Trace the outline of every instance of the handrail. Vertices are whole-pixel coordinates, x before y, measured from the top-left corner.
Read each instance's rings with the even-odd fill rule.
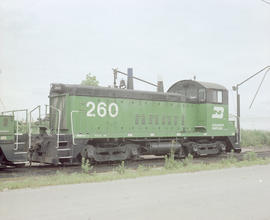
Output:
[[[139,78],[134,76],[131,77],[137,80],[153,86],[156,87],[157,87],[159,86],[155,84]],[[122,75],[128,76],[128,74],[120,71],[118,69],[114,68],[112,69],[114,73],[115,78],[117,75],[117,73],[124,74]]]
[[[16,142],[15,144],[16,148],[15,146],[14,150],[18,150],[18,121],[17,119],[16,128]]]
[[[7,113],[12,113],[12,115],[15,119],[15,111],[16,113],[19,112],[25,112],[26,116],[25,121],[26,119],[26,126],[28,122],[28,109],[17,109],[19,110],[14,110],[4,111],[0,113],[3,115]],[[16,135],[15,133],[16,137],[16,146],[14,150],[17,150],[18,148],[18,138],[19,140],[18,135],[19,135],[18,130],[18,121],[17,119],[16,128]],[[29,126],[28,129],[29,131]]]
[[[74,111],[71,111],[71,124],[72,138],[73,145],[77,145],[75,143],[74,134],[73,121],[73,113],[77,113],[80,111],[76,110],[72,110]]]
[[[60,130],[61,116],[61,110],[53,106],[49,105],[45,105],[47,109],[47,106],[54,109],[58,111],[58,117],[59,115],[58,121],[57,136],[57,144],[56,148],[60,147],[59,146],[59,142]]]
[[[78,145],[75,143],[74,130],[73,117],[73,113],[85,112],[83,111],[74,110],[72,111],[71,112],[71,124],[72,138],[73,145]]]
[[[32,131],[31,127],[32,119],[32,113],[37,109],[39,109],[39,119],[41,123],[40,115],[41,113],[41,106],[39,105],[37,106],[29,112],[29,123],[28,136],[29,140],[28,147],[30,150],[31,146],[31,135]]]
[[[17,112],[21,112],[25,111],[26,113],[26,124],[28,120],[28,109],[20,109],[18,110],[13,110],[5,111],[1,112],[2,115],[8,113],[12,113],[13,117],[14,115],[14,113]]]

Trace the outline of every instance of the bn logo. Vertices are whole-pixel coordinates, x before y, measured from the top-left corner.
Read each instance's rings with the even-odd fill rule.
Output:
[[[225,107],[215,106],[214,105],[213,111],[214,109],[214,113],[212,115],[213,120],[214,118],[217,119],[222,119],[223,118],[224,108]]]

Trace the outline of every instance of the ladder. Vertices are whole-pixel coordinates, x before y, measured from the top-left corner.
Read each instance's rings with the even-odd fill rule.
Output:
[[[22,142],[18,141],[21,139],[18,137],[22,137],[23,135],[21,132],[20,134],[18,130],[19,125],[18,127],[18,121],[17,119],[16,128],[16,134],[15,132],[16,139],[14,143],[14,148],[13,150],[15,151],[14,154],[17,155],[27,154],[29,152],[25,151],[17,151],[19,150],[19,146],[23,145],[24,147],[25,143],[26,142]]]
[[[67,145],[69,145],[69,141],[65,140],[60,140],[60,139],[59,137],[57,145],[58,159],[68,159],[72,160],[70,161],[72,164],[73,152],[73,148],[69,146]],[[65,152],[67,153],[62,156],[59,156],[59,152],[61,155],[62,151],[64,154]],[[57,134],[60,136],[66,135],[64,134]],[[61,147],[63,144],[64,146],[61,149]]]

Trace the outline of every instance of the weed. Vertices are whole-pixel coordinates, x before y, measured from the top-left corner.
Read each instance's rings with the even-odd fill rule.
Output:
[[[232,149],[232,153],[231,151],[227,156],[227,162],[233,164],[237,162],[237,160],[234,156],[234,152]]]
[[[141,173],[147,171],[151,169],[149,167],[145,167],[145,166],[140,164],[137,169],[137,172]]]
[[[83,157],[81,163],[81,168],[83,173],[89,173],[93,168],[93,166],[91,166],[89,160]]]
[[[120,174],[124,174],[126,171],[125,163],[123,160],[120,165],[117,167],[116,167],[115,171]]]
[[[254,152],[247,152],[244,156],[244,160],[250,161],[254,161],[258,159],[256,153]]]
[[[191,154],[187,154],[189,155],[182,161],[183,165],[184,166],[188,166],[192,163],[193,159],[193,156]]]
[[[180,167],[182,165],[177,161],[175,159],[174,155],[174,151],[172,148],[170,153],[169,156],[165,155],[165,166],[164,164],[165,169],[175,169]]]

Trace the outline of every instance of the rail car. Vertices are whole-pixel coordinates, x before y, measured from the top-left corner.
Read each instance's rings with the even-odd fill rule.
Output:
[[[101,87],[61,84],[52,84],[49,96],[49,127],[40,126],[40,133],[34,135],[30,133],[29,156],[30,161],[54,164],[63,163],[73,164],[80,163],[82,157],[98,162],[133,159],[143,155],[168,155],[172,149],[177,157],[183,158],[190,153],[195,156],[214,155],[226,151],[240,152],[241,148],[236,141],[236,132],[234,122],[229,120],[228,105],[228,92],[226,88],[218,84],[188,80],[181,80],[171,86],[167,92],[156,92],[129,90]]]
[[[25,131],[20,130],[19,127],[19,122],[15,120],[14,115],[0,115],[0,166],[13,165],[17,166],[24,165],[27,161],[28,148],[26,145],[28,136]]]

